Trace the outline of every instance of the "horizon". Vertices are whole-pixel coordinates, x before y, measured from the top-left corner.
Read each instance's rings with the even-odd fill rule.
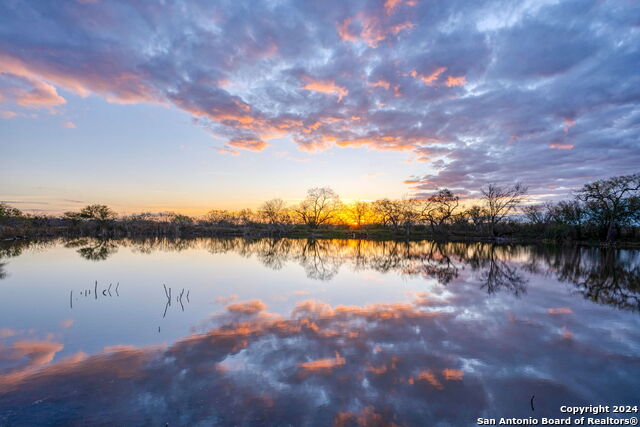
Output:
[[[269,2],[176,3],[69,0],[62,2],[2,3],[0,12],[0,199],[26,213],[54,215],[96,203],[105,204],[121,215],[143,212],[173,212],[199,216],[212,209],[255,209],[268,199],[281,198],[290,205],[302,200],[310,187],[331,187],[346,201],[423,197],[446,187],[462,198],[473,198],[488,182],[506,185],[520,181],[529,188],[532,201],[559,200],[589,181],[636,173],[640,162],[640,73],[640,2],[611,1],[439,2],[420,0],[391,0],[325,3]]]

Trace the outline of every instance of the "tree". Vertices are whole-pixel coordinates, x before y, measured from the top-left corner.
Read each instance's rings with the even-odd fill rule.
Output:
[[[99,222],[105,222],[116,218],[115,212],[111,210],[108,206],[100,204],[92,204],[94,205],[89,205],[81,209],[80,212],[67,212],[64,214],[67,218],[72,219],[78,219],[95,220]]]
[[[23,213],[18,209],[11,206],[5,203],[0,203],[0,218],[18,217],[22,217]]]
[[[214,210],[209,211],[205,216],[205,221],[216,225],[220,225],[225,223],[228,224],[231,222],[231,214],[226,210]]]
[[[175,213],[170,213],[169,220],[170,218],[170,222],[176,225],[181,226],[185,226],[190,225],[193,223],[193,219],[189,216],[183,214]]]
[[[422,220],[428,222],[434,231],[436,227],[440,227],[447,222],[451,220],[459,204],[459,197],[453,194],[450,190],[445,188],[438,191],[422,202],[422,206],[420,210],[420,216]]]
[[[466,218],[468,218],[475,227],[480,227],[485,221],[485,212],[483,208],[477,205],[473,205],[463,213]]]
[[[489,224],[491,235],[495,237],[495,226],[503,220],[507,215],[516,210],[519,205],[522,201],[527,192],[527,188],[520,183],[517,183],[512,186],[501,186],[492,183],[481,189],[486,219]]]
[[[546,204],[531,205],[523,207],[523,212],[527,221],[533,224],[538,225],[542,225],[546,224],[550,222],[553,216],[554,206],[549,203],[544,203]]]
[[[369,215],[370,209],[369,204],[365,202],[359,201],[355,201],[349,208],[347,212],[349,218],[353,223],[359,227],[364,223]]]
[[[380,219],[380,221],[384,226],[391,224],[394,230],[397,231],[402,222],[402,207],[398,201],[394,201],[387,199],[381,199],[383,200],[378,200],[373,203],[373,210]]]
[[[284,201],[281,199],[277,198],[264,202],[259,210],[259,216],[265,223],[273,225],[288,223],[289,221],[288,215]]]
[[[316,228],[331,221],[337,214],[341,205],[339,197],[332,188],[325,187],[321,188],[313,188],[308,190],[306,199],[297,207],[294,210],[302,222],[312,228]]]
[[[577,199],[584,202],[592,220],[600,225],[606,232],[607,242],[615,239],[617,227],[640,219],[640,173],[631,175],[621,176],[596,181],[585,185],[577,193]]]

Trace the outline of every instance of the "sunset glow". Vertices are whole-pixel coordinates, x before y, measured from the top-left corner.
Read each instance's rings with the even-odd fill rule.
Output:
[[[275,196],[295,204],[311,187],[330,186],[345,200],[422,197],[446,186],[464,199],[473,199],[484,184],[524,182],[535,200],[558,200],[588,181],[636,172],[640,159],[639,131],[640,68],[639,2],[627,1],[434,2],[425,0],[330,1],[320,7],[312,2],[146,2],[65,0],[58,2],[3,2],[0,8],[0,200],[29,213],[56,214],[92,203],[105,203],[121,214],[172,211],[200,215],[212,209],[254,208]]]

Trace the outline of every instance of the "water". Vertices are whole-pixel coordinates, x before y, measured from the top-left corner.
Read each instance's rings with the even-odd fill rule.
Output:
[[[640,251],[578,247],[502,246],[474,243],[271,240],[218,239],[121,241],[73,240],[0,246],[0,425],[317,425],[476,425],[477,417],[567,417],[559,411],[560,405],[640,404]]]

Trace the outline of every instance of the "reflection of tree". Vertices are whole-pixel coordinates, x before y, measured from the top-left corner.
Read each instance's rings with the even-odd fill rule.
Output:
[[[586,298],[597,303],[609,305],[628,310],[640,311],[640,253],[636,251],[628,251],[612,248],[595,248],[573,247],[545,254],[546,263],[555,271],[559,280],[566,281],[574,284],[578,292]]]
[[[470,256],[466,260],[473,269],[481,272],[480,276],[483,283],[482,288],[487,290],[490,295],[499,291],[507,291],[512,293],[516,296],[526,293],[526,285],[528,281],[520,272],[518,268],[510,259],[507,255],[513,248],[507,246],[485,245],[475,245],[475,250],[472,250]]]
[[[166,252],[177,252],[194,249],[205,250],[213,254],[234,253],[249,258],[254,256],[268,268],[279,270],[288,262],[297,262],[304,268],[309,278],[316,280],[331,280],[343,264],[355,270],[373,270],[383,273],[395,273],[432,279],[442,284],[452,283],[466,265],[477,273],[488,293],[506,291],[518,295],[525,293],[527,282],[523,272],[538,275],[550,275],[561,281],[573,283],[580,294],[592,301],[631,310],[640,310],[640,251],[593,248],[574,246],[552,246],[498,245],[486,243],[414,241],[328,240],[286,239],[245,239],[239,238],[212,238],[178,239],[157,238],[112,240],[78,239],[64,241],[65,246],[77,249],[83,258],[91,260],[103,260],[117,251],[118,246],[130,247],[132,251],[141,253]],[[60,239],[42,242],[32,241],[0,242],[0,279],[7,277],[5,258],[19,256],[27,247],[31,250],[58,244]]]
[[[64,245],[69,248],[78,248],[77,252],[85,259],[93,261],[100,261],[105,260],[110,256],[116,253],[118,249],[118,245],[117,241],[93,239],[78,239],[69,241]]]
[[[287,239],[261,239],[257,252],[258,259],[266,266],[274,270],[279,270],[283,267],[287,260],[291,249],[291,241]]]
[[[331,241],[317,240],[307,240],[299,257],[300,264],[303,266],[309,278],[323,281],[330,280],[337,273],[342,262],[332,251]]]
[[[424,277],[435,278],[440,284],[447,284],[458,276],[458,268],[451,258],[444,244],[437,242],[433,242],[430,246],[429,250],[416,256],[412,256],[408,259],[414,258],[418,260],[419,264],[416,271],[420,273]]]
[[[10,258],[19,256],[23,253],[25,249],[30,249],[35,250],[45,248],[58,242],[54,240],[50,241],[39,241],[15,240],[13,241],[6,241],[0,242],[0,280],[4,279],[9,276],[5,269],[8,263],[3,261],[6,258]]]

